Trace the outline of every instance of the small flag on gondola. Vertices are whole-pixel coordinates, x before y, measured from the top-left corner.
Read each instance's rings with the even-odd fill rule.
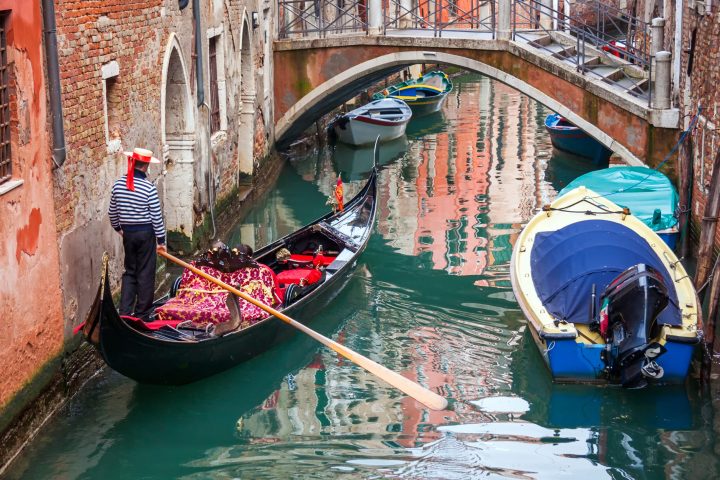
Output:
[[[344,208],[343,195],[343,183],[339,174],[336,184],[335,191],[335,197],[337,204],[337,210],[342,212]]]

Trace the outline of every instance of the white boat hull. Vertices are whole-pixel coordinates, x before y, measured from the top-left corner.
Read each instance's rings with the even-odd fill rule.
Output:
[[[373,144],[379,135],[381,142],[392,140],[400,137],[404,135],[408,121],[388,125],[388,124],[373,121],[364,117],[350,118],[347,123],[342,127],[338,125],[333,126],[339,139],[344,142],[353,145],[364,145]]]

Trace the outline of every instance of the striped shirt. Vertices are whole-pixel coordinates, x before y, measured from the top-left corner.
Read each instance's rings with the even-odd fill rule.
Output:
[[[138,170],[134,170],[134,191],[128,190],[126,186],[126,175],[124,175],[115,182],[112,188],[108,213],[112,227],[117,231],[126,230],[130,231],[153,230],[159,244],[164,244],[166,234],[159,199],[155,185],[146,178],[146,174]]]

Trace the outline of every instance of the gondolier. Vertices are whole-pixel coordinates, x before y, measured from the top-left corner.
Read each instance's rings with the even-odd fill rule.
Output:
[[[150,163],[160,163],[160,160],[152,156],[152,151],[136,147],[132,152],[123,152],[128,158],[128,169],[127,174],[118,179],[113,185],[108,213],[112,227],[122,236],[125,256],[121,288],[121,297],[119,311],[120,315],[132,315],[146,320],[153,304],[156,263],[156,250],[166,250],[165,243],[166,234],[156,186],[147,179],[146,173]]]

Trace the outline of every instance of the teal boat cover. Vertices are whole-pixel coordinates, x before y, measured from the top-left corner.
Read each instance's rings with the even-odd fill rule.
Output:
[[[620,206],[629,208],[632,214],[642,221],[654,231],[662,231],[676,226],[678,221],[675,214],[679,199],[676,189],[665,175],[658,171],[646,167],[620,166],[593,171],[585,174],[571,182],[559,192],[558,197],[580,186],[584,186],[605,197]]]

